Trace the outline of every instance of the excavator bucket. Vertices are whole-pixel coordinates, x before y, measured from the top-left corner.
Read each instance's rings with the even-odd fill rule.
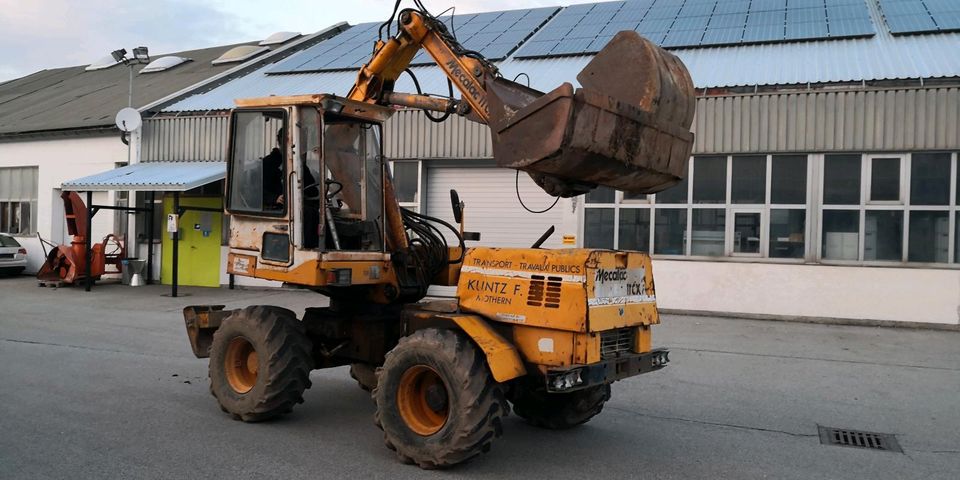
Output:
[[[493,135],[494,156],[499,166],[526,171],[547,193],[567,197],[582,194],[599,185],[637,194],[655,193],[676,184],[685,176],[693,140],[690,130],[695,109],[695,94],[689,73],[678,58],[632,31],[624,31],[617,34],[576,77],[583,88],[576,89],[568,82],[545,94],[505,80],[488,80],[490,124]]]

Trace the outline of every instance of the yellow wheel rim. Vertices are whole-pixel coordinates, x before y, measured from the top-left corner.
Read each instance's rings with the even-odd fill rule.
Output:
[[[246,338],[238,337],[231,340],[227,348],[224,363],[226,375],[229,384],[234,391],[239,394],[243,394],[248,392],[253,388],[256,383],[258,374],[258,355],[252,344]]]
[[[433,435],[441,429],[447,421],[449,410],[447,389],[442,379],[436,371],[430,367],[423,365],[418,365],[406,370],[401,377],[397,395],[397,405],[402,418],[410,429],[421,436]]]

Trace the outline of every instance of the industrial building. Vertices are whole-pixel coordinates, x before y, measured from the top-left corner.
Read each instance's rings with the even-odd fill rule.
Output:
[[[551,224],[559,228],[547,247],[576,246],[643,250],[653,253],[659,305],[666,310],[783,318],[960,325],[960,288],[957,162],[960,138],[960,8],[953,2],[930,0],[635,0],[454,16],[451,28],[465,44],[494,59],[504,78],[529,78],[531,87],[546,91],[565,81],[576,84],[575,76],[617,30],[634,29],[679,56],[689,68],[698,92],[694,149],[686,181],[657,195],[632,196],[602,188],[584,197],[554,201],[524,176],[494,167],[488,128],[455,116],[436,124],[416,110],[398,110],[384,131],[384,152],[391,163],[404,206],[450,220],[448,189],[456,188],[467,205],[467,229],[481,232],[483,245],[530,246]],[[330,37],[260,63],[257,68],[205,88],[198,88],[146,109],[138,162],[225,162],[229,111],[235,98],[313,93],[346,94],[377,36],[377,23],[369,23],[326,34]],[[447,82],[428,58],[419,58],[411,69],[423,91],[446,95]],[[211,202],[220,193],[216,186],[194,191],[198,202]],[[413,92],[417,87],[405,76],[395,90]]]

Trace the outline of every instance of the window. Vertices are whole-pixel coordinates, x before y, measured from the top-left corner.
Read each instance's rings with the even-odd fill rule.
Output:
[[[823,204],[860,204],[861,155],[826,155],[824,159]]]
[[[719,156],[706,156],[704,157],[695,157],[693,163],[693,203],[726,203],[726,168],[727,158]]]
[[[615,248],[614,241],[614,220],[615,212],[613,208],[593,208],[586,209],[584,217],[584,246],[587,248],[598,248],[611,249]]]
[[[804,257],[804,247],[806,211],[801,209],[771,209],[770,214],[769,256],[773,258],[789,258],[800,259]]]
[[[760,204],[765,203],[766,167],[767,163],[766,156],[752,155],[754,156],[734,156],[732,160],[731,197],[733,203]]]
[[[688,190],[689,186],[688,179],[684,178],[681,182],[663,191],[656,194],[656,201],[660,204],[688,204]]]
[[[903,212],[896,210],[871,210],[866,212],[864,242],[864,260],[873,260],[900,261],[902,257],[903,217]]]
[[[692,216],[691,254],[703,256],[724,256],[725,234],[725,209],[710,209],[693,209]]]
[[[619,244],[619,249],[649,252],[650,220],[650,209],[631,208],[629,209],[620,209],[619,230],[618,234]]]
[[[859,157],[855,155],[825,155],[824,162],[822,219],[822,258],[829,260],[856,260],[874,262],[950,263],[952,236],[950,220],[956,205],[950,202],[951,176],[955,170],[955,154],[947,153],[919,152],[907,155],[871,155],[863,157],[863,169],[859,180],[854,174]],[[867,186],[862,201],[857,200],[861,184]]]
[[[733,254],[758,256],[761,252],[761,213],[758,211],[738,211],[734,212],[733,233]]]
[[[585,248],[596,248],[630,250],[649,252],[650,234],[650,203],[646,194],[633,194],[617,191],[611,188],[600,186],[587,193],[583,198],[585,206],[584,217],[584,239],[583,244]]]
[[[615,203],[616,190],[603,186],[599,186],[586,194],[585,202],[590,203]]]
[[[853,210],[828,210],[823,212],[823,219],[822,258],[838,260],[857,260],[859,247],[859,222],[860,212]]]
[[[901,157],[875,157],[870,159],[870,191],[869,200],[872,202],[898,202],[901,200],[900,193],[900,188],[901,176],[900,175]]]
[[[14,167],[12,168],[0,168],[0,233],[6,233],[14,235],[31,235],[37,232],[36,220],[38,181],[38,167]]]
[[[233,129],[234,143],[230,158],[230,189],[228,201],[228,208],[233,211],[247,213],[257,213],[272,216],[282,216],[285,212],[285,181],[286,175],[285,114],[283,110],[268,110],[264,111],[244,111],[233,113]]]
[[[909,226],[909,245],[908,262],[931,262],[944,263],[948,261],[949,230],[948,225],[948,213],[944,211],[911,211]]]
[[[585,223],[591,228],[584,246],[652,251],[656,255],[702,257],[760,257],[792,262],[807,261],[884,264],[919,263],[960,264],[960,190],[957,152],[921,152],[913,153],[696,156],[690,159],[688,180],[653,195],[628,195],[609,189],[598,188],[584,198],[586,212]]]
[[[911,188],[910,205],[948,205],[950,197],[951,153],[918,153],[912,155],[911,164],[910,182]]]
[[[379,125],[327,113],[324,118],[323,155],[326,183],[326,196],[333,221],[331,228],[338,231],[337,236],[329,235],[325,240],[327,249],[348,250],[383,251],[383,168],[381,152],[381,133]]]
[[[807,201],[807,155],[774,155],[772,159],[771,182],[771,203],[776,204],[791,204],[804,205]]]
[[[416,210],[418,209],[419,197],[420,161],[395,161],[391,162],[394,185],[398,200],[402,206]]]
[[[161,242],[161,235],[165,230],[165,221],[163,211],[163,193],[152,193],[154,206],[152,222],[153,222],[152,240],[156,243]],[[140,243],[146,243],[149,228],[148,223],[150,220],[149,213],[138,213],[136,216],[136,227],[137,241]],[[135,195],[136,208],[150,208],[150,203],[151,193],[145,192],[136,192]]]
[[[663,208],[658,208],[655,210],[654,253],[668,255],[681,255],[685,254],[686,247],[687,213],[687,209]]]

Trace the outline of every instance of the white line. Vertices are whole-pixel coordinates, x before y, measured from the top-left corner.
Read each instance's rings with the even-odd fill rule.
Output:
[[[604,297],[588,299],[588,306],[605,306],[631,304],[637,304],[656,303],[656,296],[636,295],[632,296]]]
[[[460,272],[475,273],[496,276],[523,278],[531,279],[535,275],[542,276],[546,279],[548,277],[559,277],[564,282],[569,282],[582,283],[586,280],[584,275],[557,274],[551,273],[542,273],[502,269],[491,269],[473,266],[462,266]]]

